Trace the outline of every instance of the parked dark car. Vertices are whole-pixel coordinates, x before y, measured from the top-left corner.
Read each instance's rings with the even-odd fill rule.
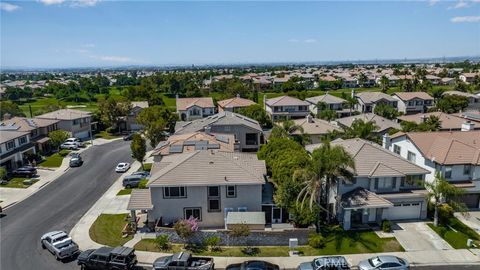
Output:
[[[69,166],[72,167],[78,167],[82,165],[83,164],[83,160],[79,154],[75,154],[77,155],[72,155],[72,156],[69,162]]]
[[[130,133],[126,135],[123,137],[124,142],[125,141],[129,141],[133,139],[133,135],[137,133]]]
[[[12,171],[12,175],[14,176],[25,177],[30,178],[35,176],[36,174],[37,176],[37,169],[34,167],[29,166],[26,166],[18,168],[16,170]]]
[[[174,254],[170,256],[161,257],[156,259],[153,264],[153,269],[156,270],[213,270],[214,268],[213,258],[203,257],[196,257],[192,256],[190,252],[180,252]]]
[[[84,269],[107,270],[133,269],[137,263],[137,259],[133,249],[126,247],[120,246],[115,248],[107,247],[102,247],[98,249],[92,249],[84,251],[78,256],[77,264],[81,266],[83,270]]]
[[[264,261],[257,260],[254,260],[250,261],[246,261],[242,263],[228,265],[225,270],[278,270],[280,269],[278,265],[274,264]]]

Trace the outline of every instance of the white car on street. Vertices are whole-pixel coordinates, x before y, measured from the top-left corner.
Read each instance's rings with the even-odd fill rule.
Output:
[[[116,166],[115,171],[118,172],[123,173],[129,170],[130,166],[130,164],[125,162],[121,162],[123,163],[120,163]]]

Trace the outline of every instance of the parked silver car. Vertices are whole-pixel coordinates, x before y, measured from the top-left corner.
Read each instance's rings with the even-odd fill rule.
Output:
[[[78,246],[70,237],[66,232],[62,231],[53,231],[43,235],[41,238],[41,242],[42,248],[47,249],[55,256],[57,260],[67,258],[72,256],[79,252]]]
[[[358,264],[358,268],[361,270],[371,270],[375,269],[394,270],[404,270],[409,269],[409,263],[404,259],[389,255],[381,255],[379,256],[373,257],[367,260],[362,261]]]

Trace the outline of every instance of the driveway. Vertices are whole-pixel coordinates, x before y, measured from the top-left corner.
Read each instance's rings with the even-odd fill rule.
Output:
[[[454,215],[462,222],[474,230],[478,233],[480,233],[480,211],[469,211],[466,216],[465,216],[460,213],[455,213]]]
[[[404,248],[407,251],[432,250],[442,250],[453,249],[450,245],[437,234],[429,227],[427,226],[425,222],[401,222],[396,224],[399,226],[394,226],[394,235],[398,241]]]

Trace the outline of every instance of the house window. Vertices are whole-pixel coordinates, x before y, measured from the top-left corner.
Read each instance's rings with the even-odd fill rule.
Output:
[[[446,166],[445,168],[445,172],[444,177],[448,179],[450,179],[452,176],[452,167],[450,166]]]
[[[391,189],[393,186],[393,182],[391,178],[375,178],[375,189],[380,190],[387,189]]]
[[[394,145],[394,153],[398,154],[399,156],[401,153],[401,147],[397,145]]]
[[[226,186],[226,197],[229,198],[235,198],[236,196],[236,186]]]
[[[186,198],[186,192],[185,187],[164,187],[164,198]]]
[[[200,222],[202,218],[201,215],[201,208],[184,208],[184,219],[189,219],[190,217],[197,218]]]
[[[80,119],[77,119],[73,120],[73,125],[76,125],[80,124]]]
[[[6,143],[6,150],[8,151],[14,148],[15,148],[15,142],[16,141],[12,140]]]
[[[208,201],[208,211],[211,212],[217,212],[221,211],[220,204],[220,187],[218,186],[210,186],[212,187],[208,187],[207,197]]]
[[[27,137],[25,136],[21,137],[19,139],[19,145],[22,145],[27,143]]]
[[[416,162],[416,154],[412,152],[408,151],[407,158],[408,160],[414,163]]]
[[[469,164],[468,164],[464,165],[464,167],[463,174],[466,175],[470,175],[471,171],[471,165]]]

